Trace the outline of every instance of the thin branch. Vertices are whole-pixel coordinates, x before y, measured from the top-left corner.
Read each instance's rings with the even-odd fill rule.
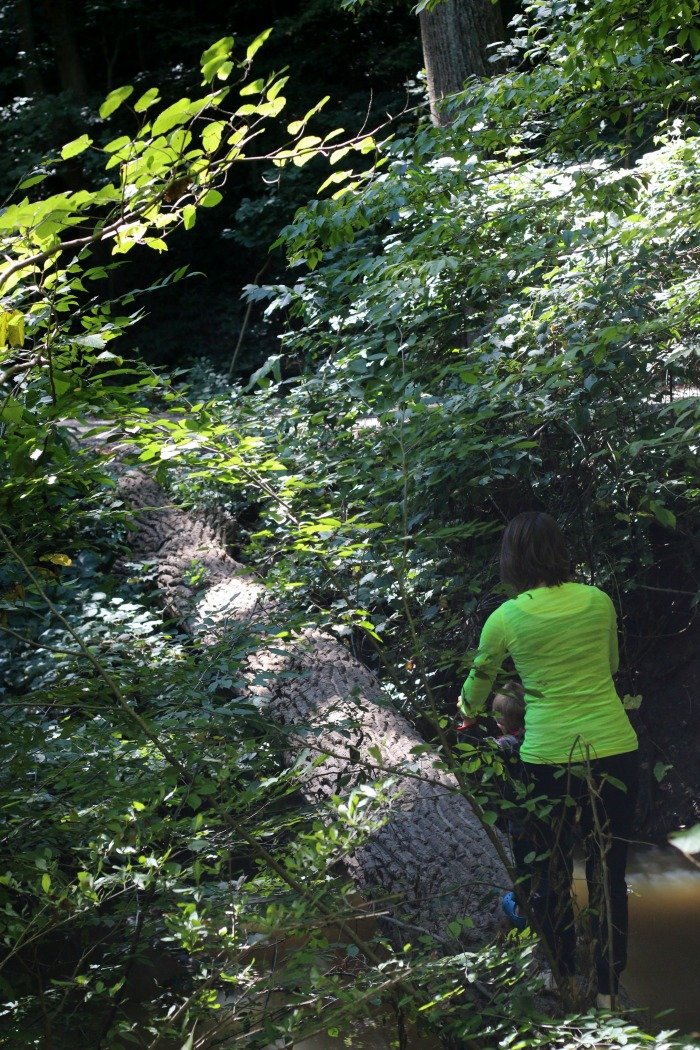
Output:
[[[16,376],[30,371],[36,364],[40,363],[42,359],[41,354],[36,354],[30,361],[18,364],[7,368],[4,372],[0,374],[0,386],[4,385],[8,381]]]
[[[80,655],[75,651],[62,648],[44,643],[40,643],[33,640],[6,626],[0,624],[0,631],[13,637],[30,647],[37,650],[43,650],[57,654],[76,658]]]
[[[227,376],[228,380],[231,381],[244,336],[248,325],[253,305],[253,300],[249,299],[236,345],[233,352]],[[257,284],[262,275],[270,264],[270,259],[269,255],[264,264],[254,277],[253,284]]]

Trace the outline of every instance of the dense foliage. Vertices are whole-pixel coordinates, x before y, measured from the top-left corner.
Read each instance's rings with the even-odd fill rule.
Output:
[[[456,653],[464,649],[463,613],[473,614],[485,581],[493,582],[493,532],[513,512],[524,507],[553,507],[566,527],[581,573],[624,597],[658,583],[659,559],[670,549],[673,563],[663,567],[690,599],[697,498],[697,197],[692,191],[699,141],[692,113],[670,112],[672,98],[692,94],[698,60],[668,45],[670,26],[659,24],[658,42],[628,19],[615,51],[616,76],[608,76],[610,53],[586,54],[585,78],[575,79],[571,56],[595,30],[609,37],[615,9],[607,4],[582,18],[577,37],[548,5],[533,5],[534,24],[515,37],[510,49],[541,60],[534,70],[473,86],[455,105],[455,119],[449,131],[424,124],[413,137],[387,143],[383,166],[363,189],[309,204],[281,234],[293,258],[308,262],[314,271],[291,286],[254,289],[249,294],[269,300],[268,315],[286,314],[283,352],[259,378],[258,404],[284,396],[285,413],[277,425],[249,399],[224,412],[265,421],[256,431],[289,468],[284,491],[301,519],[310,507],[327,517],[336,569],[347,568],[344,588],[409,655],[415,641],[404,630],[408,591],[426,652],[439,653],[454,672]],[[363,518],[382,522],[363,555],[347,559],[343,545]],[[276,542],[286,542],[290,516],[276,525]],[[270,386],[274,363],[288,373]],[[614,126],[624,101],[625,121],[619,135]]]
[[[240,52],[266,28],[274,27],[265,49],[256,56],[256,76],[295,71],[285,87],[291,112],[299,116],[328,94],[328,113],[320,115],[315,130],[321,135],[341,126],[352,132],[381,123],[387,112],[399,112],[406,102],[405,80],[413,78],[420,63],[420,44],[407,0],[371,5],[352,13],[339,8],[335,0],[271,0],[255,5],[239,0],[172,3],[126,0],[6,0],[0,4],[0,43],[4,58],[0,81],[0,103],[4,148],[0,161],[0,199],[10,194],[32,166],[44,166],[51,172],[51,189],[81,188],[86,176],[100,177],[96,154],[87,152],[55,168],[51,155],[86,129],[99,146],[133,130],[133,117],[127,104],[105,124],[97,110],[106,94],[120,84],[131,83],[137,91],[157,84],[165,105],[198,90],[198,56],[214,40],[233,34]],[[240,164],[231,173],[216,218],[205,216],[185,238],[174,231],[168,240],[173,269],[186,264],[197,275],[185,296],[180,290],[163,289],[156,309],[145,309],[134,337],[151,362],[190,363],[203,347],[220,360],[231,360],[245,312],[239,290],[264,267],[268,279],[284,270],[283,253],[268,254],[269,245],[300,203],[314,193],[322,177],[314,162],[266,172],[264,183],[258,163]],[[112,275],[112,291],[149,286],[163,267],[147,253],[133,259],[128,277],[120,271]],[[236,357],[242,375],[258,365],[265,351],[259,330],[254,340],[247,339]],[[269,128],[273,146],[283,143],[284,124]]]
[[[625,0],[572,5],[535,1],[517,23],[506,74],[466,86],[448,130],[424,123],[381,144],[315,128],[313,111],[280,132],[284,77],[251,74],[260,38],[236,58],[227,38],[203,55],[203,94],[162,103],[155,84],[113,89],[100,109],[103,121],[133,108],[138,123],[111,139],[82,128],[60,152],[64,165],[88,154],[98,175],[85,188],[55,189],[55,167],[32,170],[0,218],[3,241],[1,401],[3,711],[1,795],[7,822],[0,867],[3,1008],[0,1029],[13,1046],[78,1047],[265,1045],[275,1038],[347,1027],[371,1007],[392,1013],[399,1042],[411,1017],[475,1046],[679,1045],[666,1035],[646,1036],[622,1020],[571,1016],[553,1028],[534,1013],[528,938],[440,961],[429,942],[398,953],[377,931],[356,926],[357,904],[339,866],[371,827],[386,785],[374,783],[338,799],[324,815],[305,812],[296,790],[303,762],[288,768],[284,736],[245,695],[241,669],[258,642],[250,631],[202,651],[164,617],[149,586],[149,566],[128,563],[130,512],[113,493],[114,460],[144,464],[185,503],[224,505],[239,522],[238,551],[295,610],[289,624],[322,622],[383,671],[388,695],[428,729],[427,709],[448,711],[484,610],[495,599],[495,534],[512,511],[550,507],[568,529],[580,574],[609,588],[619,602],[664,585],[690,617],[697,496],[698,162],[696,5],[656,1],[645,11]],[[166,249],[169,237],[217,204],[233,167],[254,154],[253,137],[273,121],[259,164],[300,168],[310,157],[329,156],[328,186],[280,234],[295,279],[247,290],[283,330],[280,349],[239,388],[205,367],[172,381],[120,350],[137,315],[132,294],[110,284],[129,251]],[[350,151],[377,162],[362,175],[342,170]],[[464,986],[489,989],[489,1007],[476,1013]],[[151,282],[156,287],[188,280],[179,271]]]

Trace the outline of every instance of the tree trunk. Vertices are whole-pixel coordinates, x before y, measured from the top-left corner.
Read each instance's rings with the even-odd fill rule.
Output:
[[[499,898],[510,882],[496,849],[450,775],[434,766],[438,756],[431,752],[412,757],[411,749],[425,743],[410,724],[382,700],[378,681],[342,644],[316,630],[307,630],[288,641],[261,636],[261,646],[247,663],[246,676],[251,691],[266,701],[269,716],[289,728],[306,727],[298,746],[327,756],[320,765],[314,765],[302,788],[306,798],[315,803],[344,792],[349,784],[372,783],[387,775],[378,766],[398,770],[383,814],[385,822],[348,860],[348,870],[364,897],[371,898],[391,899],[388,929],[400,944],[425,931],[436,937],[448,951],[483,944],[494,937],[500,912]],[[242,565],[230,558],[214,529],[169,504],[157,485],[140,472],[128,472],[120,480],[120,494],[138,510],[138,530],[131,540],[129,562],[144,560],[157,563],[157,585],[168,608],[202,641],[211,641],[237,625],[254,622],[260,630],[266,623],[278,634],[284,611]],[[206,572],[206,588],[197,592],[185,582],[193,561]],[[447,924],[467,915],[474,923],[457,940]]]
[[[17,0],[15,10],[21,50],[23,54],[21,63],[22,79],[28,95],[43,95],[45,90],[40,71],[36,63],[36,47],[33,21],[30,0]]]
[[[449,124],[450,120],[440,102],[446,97],[462,90],[465,80],[472,75],[483,77],[492,75],[497,69],[489,60],[488,45],[503,38],[503,26],[499,7],[490,0],[444,0],[432,11],[423,11],[419,14],[424,61],[426,70],[432,120],[437,125]]]
[[[87,84],[82,59],[75,38],[71,16],[77,13],[73,10],[77,5],[68,3],[67,0],[51,0],[45,7],[62,90],[72,96],[74,100],[80,104],[84,103],[87,97]]]

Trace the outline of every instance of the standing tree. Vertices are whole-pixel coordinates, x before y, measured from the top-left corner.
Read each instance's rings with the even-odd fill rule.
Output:
[[[45,89],[41,72],[37,64],[36,44],[34,26],[34,20],[29,0],[19,0],[15,6],[15,16],[20,47],[18,53],[22,82],[25,92],[31,95],[42,94]]]
[[[462,89],[465,80],[471,75],[482,77],[493,71],[493,63],[489,62],[488,47],[502,38],[503,24],[499,6],[491,0],[445,0],[437,5],[430,5],[426,2],[418,6],[424,61],[426,70],[432,120],[437,126],[451,122],[447,112],[439,104],[445,97]]]
[[[75,17],[77,13],[75,6],[67,4],[65,0],[55,0],[47,6],[47,21],[56,58],[56,62],[62,91],[68,93],[71,98],[81,105],[86,102],[88,91],[86,75],[82,57],[75,36]]]

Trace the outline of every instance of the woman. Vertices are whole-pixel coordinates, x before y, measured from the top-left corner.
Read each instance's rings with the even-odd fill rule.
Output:
[[[628,919],[625,874],[628,845],[637,793],[637,739],[611,678],[618,668],[617,627],[613,603],[601,589],[571,581],[565,540],[552,516],[539,512],[518,514],[506,527],[501,548],[501,579],[518,593],[502,605],[486,620],[473,666],[460,694],[459,708],[469,718],[482,709],[505,656],[511,656],[525,691],[525,735],[520,754],[530,795],[539,801],[527,832],[536,854],[523,892],[538,928],[546,939],[561,980],[574,974],[576,941],[571,891],[574,827],[580,825],[586,845],[586,873],[594,931],[598,1005],[611,1007],[626,960]]]

